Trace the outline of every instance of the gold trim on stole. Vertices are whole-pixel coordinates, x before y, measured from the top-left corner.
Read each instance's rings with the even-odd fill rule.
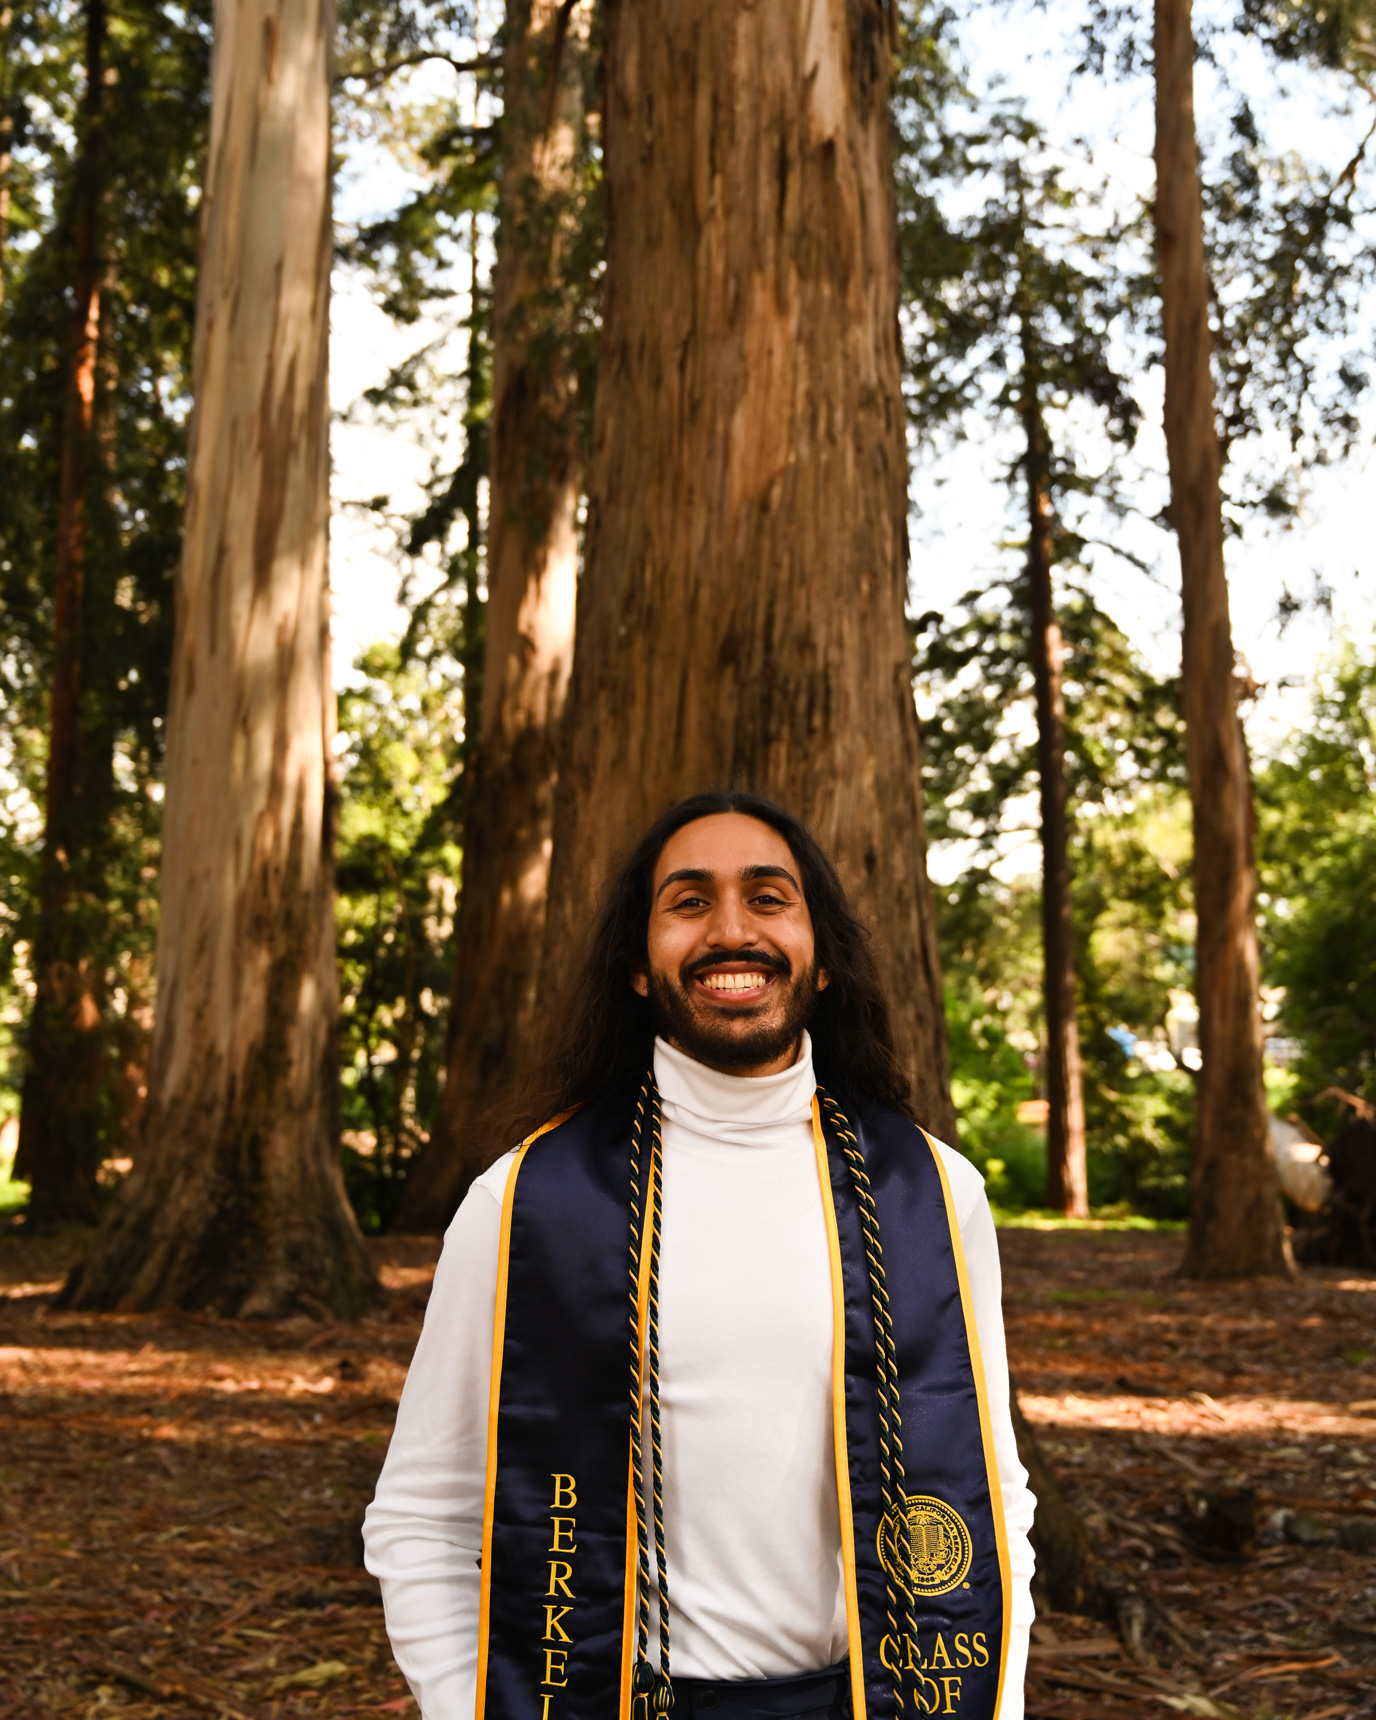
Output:
[[[497,1432],[508,1285],[510,1235],[517,1177],[526,1152],[535,1140],[558,1126],[574,1113],[569,1110],[534,1131],[519,1147],[509,1172],[503,1198],[499,1242],[488,1415],[486,1467],[480,1581],[480,1605],[475,1720],[484,1720],[488,1653],[493,1524],[497,1470]]]
[[[626,1571],[623,1610],[623,1636],[619,1720],[630,1720],[632,1700],[633,1646],[638,1595],[638,1554],[635,1491],[637,1486],[643,1486],[643,1478],[635,1475],[633,1452],[628,1436],[627,1528],[626,1535]],[[654,1184],[647,1188],[647,1199],[642,1217],[641,1238],[642,1242],[637,1281],[637,1308],[639,1339],[639,1363],[638,1386],[643,1403],[651,1249],[644,1246],[653,1208]],[[655,1178],[654,1164],[651,1160],[650,1177]]]
[[[845,1402],[845,1306],[839,1236],[832,1191],[828,1151],[821,1123],[819,1102],[814,1093],[811,1106],[813,1135],[829,1250],[833,1308],[833,1430],[845,1592],[850,1674],[854,1720],[866,1720],[864,1657],[859,1618],[858,1593]]]
[[[994,1526],[1003,1600],[1000,1663],[994,1715],[999,1715],[1007,1667],[1012,1605],[1011,1570],[1001,1485],[994,1445],[981,1348],[973,1308],[959,1224],[947,1175],[938,1146],[924,1129],[922,1133],[932,1153],[941,1181],[957,1274],[973,1376],[977,1395],[983,1448]]]

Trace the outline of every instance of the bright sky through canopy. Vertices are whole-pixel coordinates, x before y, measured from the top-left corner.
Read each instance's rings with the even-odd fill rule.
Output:
[[[1281,631],[1277,612],[1283,593],[1310,600],[1318,584],[1330,590],[1333,622],[1366,636],[1376,624],[1376,582],[1370,525],[1376,404],[1367,401],[1360,450],[1351,460],[1307,477],[1301,520],[1287,530],[1250,523],[1227,546],[1235,641],[1263,689],[1247,719],[1253,746],[1265,750],[1296,720],[1300,686],[1332,639],[1330,619],[1310,606]],[[436,330],[431,325],[397,328],[371,301],[365,281],[338,269],[333,314],[332,368],[334,488],[333,567],[336,683],[343,683],[359,650],[376,639],[400,637],[406,616],[395,600],[398,572],[392,532],[378,519],[345,505],[385,494],[392,518],[415,512],[441,436],[439,424],[381,423],[360,401],[361,393]],[[976,94],[1020,100],[1037,119],[1093,197],[1130,199],[1151,192],[1153,119],[1149,76],[1075,78],[1077,13],[1016,5],[976,9],[964,20],[963,44]],[[918,458],[912,477],[912,580],[914,609],[947,608],[967,589],[1007,566],[1020,526],[1003,477],[1015,445],[1009,434],[972,422],[962,439]],[[1206,158],[1243,94],[1251,101],[1270,151],[1299,150],[1336,179],[1370,125],[1370,113],[1340,76],[1272,65],[1260,45],[1219,35],[1216,64],[1197,69],[1196,105]],[[1166,500],[1165,457],[1160,428],[1161,374],[1150,368],[1135,380],[1145,420],[1134,461],[1142,521],[1117,528],[1119,542],[1153,566],[1154,577],[1106,550],[1090,552],[1099,599],[1159,668],[1178,662],[1179,594],[1174,545],[1148,519]],[[339,187],[338,214],[344,225],[381,212],[399,201],[413,176],[381,143],[351,146]],[[428,67],[413,76],[414,85],[434,98],[454,86],[449,67]],[[1225,21],[1222,7],[1196,7],[1200,38]],[[463,366],[462,336],[451,341],[453,373]],[[420,571],[418,590],[437,583],[439,567]],[[455,295],[466,290],[466,262],[455,270]]]

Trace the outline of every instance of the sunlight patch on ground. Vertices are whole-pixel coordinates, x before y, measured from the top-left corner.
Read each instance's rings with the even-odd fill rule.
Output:
[[[1273,1437],[1280,1434],[1306,1437],[1370,1439],[1376,1432],[1376,1418],[1369,1407],[1258,1395],[1215,1397],[1199,1391],[1184,1397],[1145,1400],[1124,1394],[1093,1397],[1074,1392],[1051,1395],[1020,1394],[1020,1402],[1029,1420],[1040,1425],[1074,1430],[1128,1432],[1179,1437]]]
[[[1091,1217],[1087,1219],[1068,1218],[1050,1211],[1036,1209],[1021,1211],[1001,1207],[991,1202],[991,1208],[997,1229],[1026,1229],[1043,1231],[1146,1232],[1171,1234],[1183,1232],[1186,1228],[1184,1221],[1155,1219],[1135,1214],[1117,1214]]]

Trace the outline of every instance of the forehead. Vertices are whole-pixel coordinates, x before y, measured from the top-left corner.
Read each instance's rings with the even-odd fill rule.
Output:
[[[796,879],[799,867],[788,844],[775,829],[754,818],[740,813],[722,813],[696,819],[668,838],[655,867],[656,886],[671,872],[687,869],[704,871],[713,874],[735,876],[749,866],[784,866]]]

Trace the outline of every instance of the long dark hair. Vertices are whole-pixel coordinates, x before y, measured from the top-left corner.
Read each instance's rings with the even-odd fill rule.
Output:
[[[481,1125],[488,1162],[549,1118],[589,1102],[613,1086],[637,1086],[652,1061],[655,1028],[648,1001],[631,989],[631,973],[645,964],[654,871],[666,842],[679,830],[703,817],[736,812],[768,825],[785,840],[800,870],[800,881],[813,926],[817,964],[831,976],[809,1023],[816,1074],[824,1085],[851,1096],[867,1095],[911,1116],[911,1086],[895,1051],[889,1008],[870,947],[869,934],[851,906],[834,866],[800,820],[757,793],[725,791],[699,793],[670,808],[650,827],[607,888],[574,983],[558,1016],[557,1037],[543,1066],[522,1080],[519,1094],[500,1097]]]

